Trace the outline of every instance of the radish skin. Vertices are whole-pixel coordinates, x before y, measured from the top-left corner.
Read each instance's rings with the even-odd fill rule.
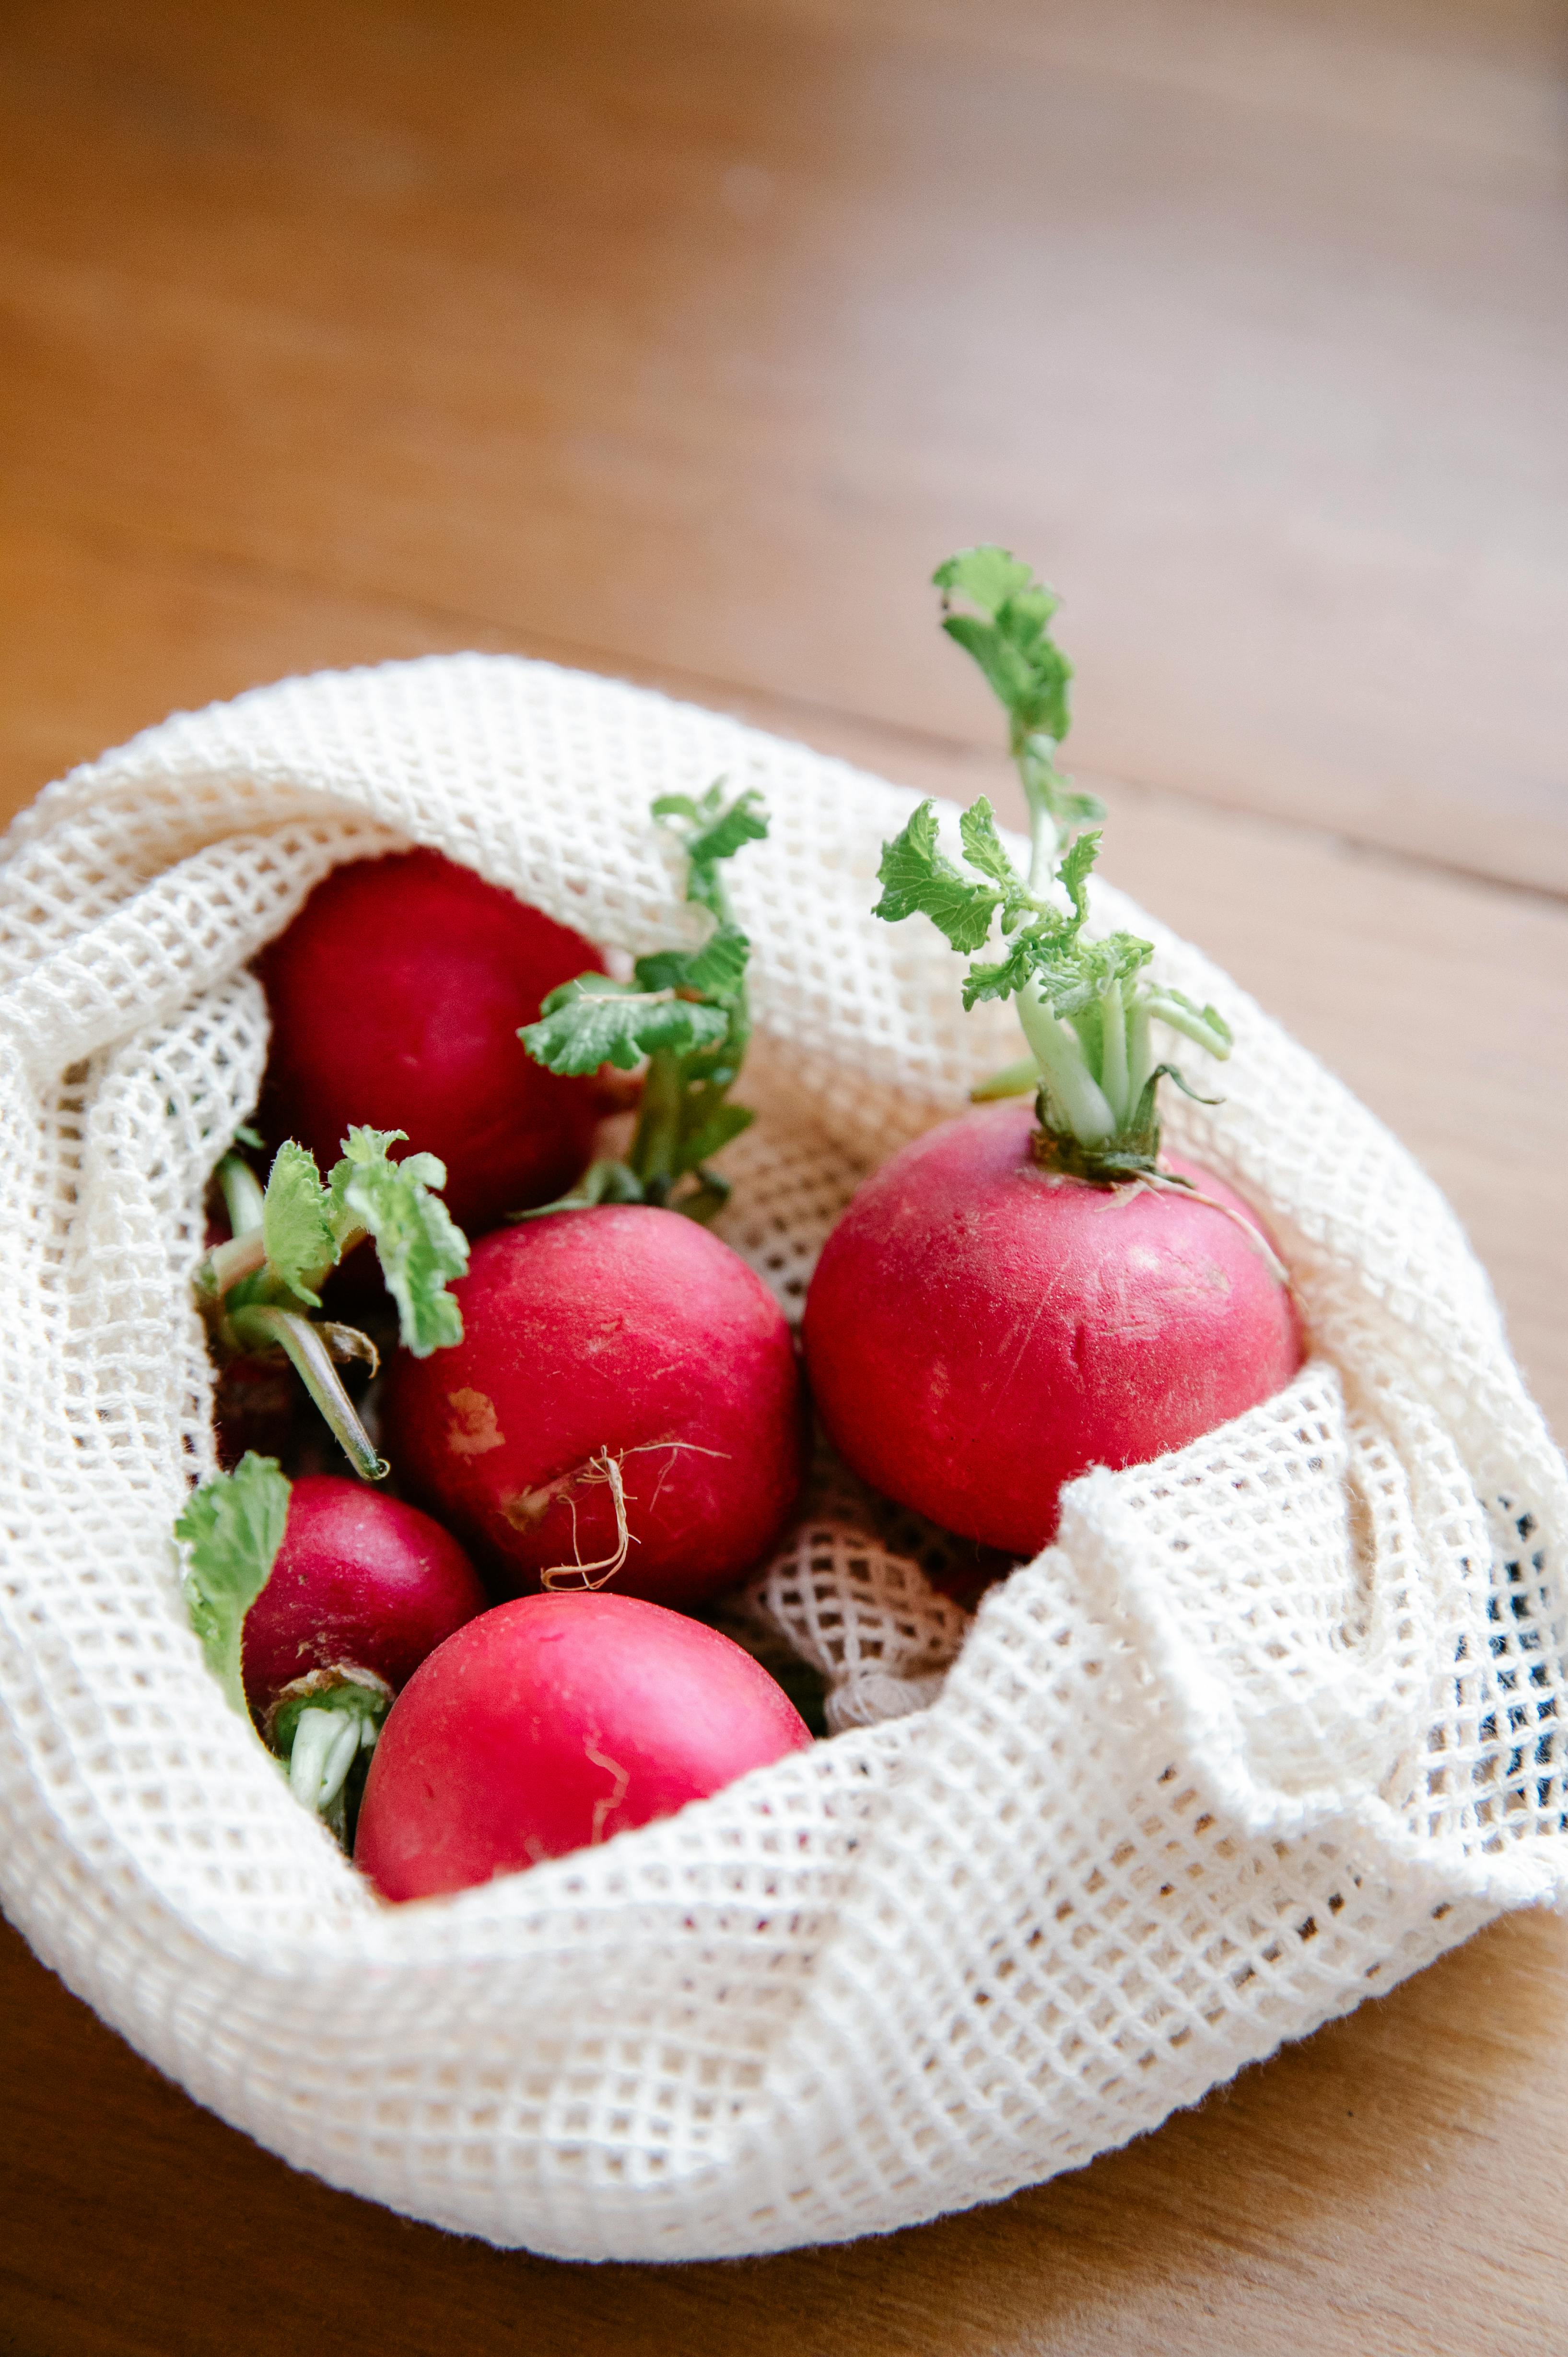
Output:
[[[464,1550],[438,1523],[414,1507],[346,1478],[321,1475],[302,1478],[293,1484],[285,1532],[271,1576],[245,1617],[242,1655],[243,1689],[253,1715],[263,1723],[287,1686],[316,1673],[349,1668],[371,1674],[396,1693],[430,1652],[486,1608],[489,1599]]]
[[[513,1590],[612,1579],[619,1595],[692,1605],[740,1579],[775,1544],[798,1493],[804,1462],[800,1376],[788,1324],[768,1290],[736,1253],[689,1218],[643,1204],[555,1212],[482,1240],[454,1292],[463,1314],[464,1340],[424,1361],[399,1351],[388,1382],[383,1426],[403,1482]]]
[[[1123,1469],[1179,1448],[1278,1392],[1301,1364],[1301,1337],[1293,1298],[1236,1221],[1266,1233],[1255,1215],[1219,1178],[1174,1156],[1165,1166],[1236,1217],[1176,1187],[1099,1186],[1040,1168],[1033,1157],[1034,1110],[1006,1103],[941,1125],[900,1151],[863,1186],[828,1241],[808,1295],[802,1337],[816,1405],[835,1444],[864,1480],[956,1533],[1026,1558],[1054,1534],[1061,1487],[1094,1464]]]
[[[515,1210],[548,1200],[576,1178],[590,1156],[597,1107],[592,1082],[552,1075],[529,1058],[516,1033],[537,1017],[546,993],[585,969],[603,972],[598,952],[580,936],[437,852],[422,849],[339,866],[312,893],[292,923],[258,962],[273,1019],[272,1049],[259,1119],[273,1144],[293,1137],[329,1168],[350,1123],[404,1132],[447,1166],[446,1207],[466,1232],[481,1232]]]
[[[400,1901],[456,1890],[596,1845],[717,1792],[742,1774],[810,1745],[809,1730],[779,1687],[741,1647],[703,1624],[631,1598],[606,1594],[532,1597],[509,1602],[471,1621],[428,1658],[393,1706],[371,1760],[358,1825],[355,1860],[386,1899]]]

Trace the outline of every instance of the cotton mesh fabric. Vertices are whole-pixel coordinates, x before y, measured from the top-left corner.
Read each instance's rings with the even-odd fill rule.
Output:
[[[1510,1361],[1492,1293],[1437,1191],[1380,1125],[1206,960],[1102,887],[1098,916],[1152,936],[1160,976],[1222,1009],[1238,1039],[1219,1109],[1176,1103],[1172,1137],[1265,1209],[1291,1269],[1312,1341],[1310,1363],[1281,1397],[1156,1465],[1073,1484],[1056,1544],[964,1609],[935,1588],[952,1550],[823,1459],[797,1533],[729,1609],[754,1642],[794,1649],[828,1677],[833,1738],[607,1846],[435,1902],[384,1908],[305,1811],[207,1674],[184,1618],[168,1532],[191,1480],[213,1470],[209,1370],[191,1295],[208,1174],[256,1096],[267,1028],[248,962],[336,861],[412,842],[436,846],[594,938],[638,952],[684,935],[677,872],[646,813],[655,792],[756,786],[772,811],[771,838],[735,862],[733,892],[755,949],[757,1041],[741,1092],[762,1117],[727,1157],[737,1192],[720,1229],[797,1313],[816,1250],[860,1177],[1013,1053],[1005,1009],[961,1014],[957,964],[930,926],[872,921],[877,854],[913,797],[798,747],[633,688],[513,659],[463,656],[287,683],[159,727],[52,788],[11,829],[0,870],[0,1771],[8,1830],[0,1873],[6,1910],[70,1985],[196,2097],[296,2165],[418,2218],[564,2257],[679,2259],[770,2250],[893,2228],[1039,2181],[1148,2129],[1241,2066],[1400,1980],[1502,1910],[1563,1896],[1565,1470]]]

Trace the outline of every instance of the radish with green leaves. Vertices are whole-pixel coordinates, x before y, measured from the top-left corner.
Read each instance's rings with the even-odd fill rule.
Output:
[[[366,1762],[393,1697],[431,1652],[487,1607],[486,1594],[467,1555],[440,1526],[413,1507],[340,1477],[308,1477],[290,1485],[274,1461],[252,1455],[192,1494],[175,1529],[189,1554],[185,1592],[189,1618],[230,1704],[251,1717],[287,1766],[294,1792],[346,1836]]]
[[[633,1598],[607,1594],[527,1597],[474,1619],[427,1659],[393,1706],[370,1766],[355,1840],[355,1860],[387,1899],[401,1901],[456,1890],[589,1847],[716,1792],[743,1774],[811,1745],[811,1733],[779,1684],[739,1645],[705,1624]]]
[[[263,1192],[241,1154],[230,1152],[217,1172],[234,1233],[211,1248],[197,1276],[197,1295],[221,1371],[245,1360],[291,1363],[358,1474],[377,1480],[387,1472],[338,1374],[335,1361],[378,1361],[374,1343],[358,1329],[311,1316],[322,1308],[321,1286],[348,1253],[370,1240],[396,1308],[403,1349],[421,1357],[460,1340],[463,1322],[447,1284],[467,1267],[467,1243],[435,1191],[446,1180],[441,1161],[424,1152],[393,1162],[389,1152],[403,1133],[350,1126],[339,1159],[323,1185],[313,1155],[292,1140],[279,1146]]]
[[[768,1551],[791,1509],[802,1473],[802,1412],[792,1337],[773,1296],[740,1257],[704,1229],[729,1190],[709,1160],[752,1119],[727,1101],[750,1029],[745,982],[748,943],[732,916],[720,866],[767,825],[747,794],[725,806],[715,788],[702,802],[669,796],[653,806],[687,850],[687,894],[713,920],[703,947],[644,956],[629,984],[587,974],[554,996],[526,1044],[560,1072],[647,1064],[636,1133],[624,1160],[596,1163],[575,1195],[481,1241],[456,1291],[465,1339],[435,1361],[400,1353],[387,1382],[386,1425],[404,1483],[484,1561],[515,1587],[617,1584],[624,1593],[668,1604],[693,1604],[737,1580]]]
[[[548,1200],[574,1179],[588,1160],[599,1106],[589,1081],[557,1079],[529,1060],[516,1036],[556,984],[599,961],[588,942],[464,866],[426,848],[344,864],[332,871],[258,962],[274,1026],[261,1119],[272,1140],[296,1139],[325,1163],[353,1118],[416,1136],[446,1165],[448,1207],[468,1233],[481,1233],[518,1208]]]
[[[960,820],[965,873],[941,850],[929,802],[884,851],[877,915],[893,923],[923,913],[958,951],[975,956],[1000,932],[999,954],[971,964],[963,1001],[1012,1000],[1029,1053],[974,1093],[982,1100],[1033,1092],[1033,1112],[1002,1103],[939,1127],[900,1151],[860,1189],[827,1243],[808,1295],[802,1338],[813,1392],[829,1433],[862,1478],[958,1533],[1020,1556],[1032,1555],[1052,1536],[1062,1485],[1095,1464],[1122,1469],[1177,1448],[1279,1391],[1301,1363],[1301,1333],[1287,1282],[1256,1214],[1214,1174],[1160,1152],[1159,1082],[1187,1085],[1155,1047],[1156,1023],[1223,1060],[1231,1041],[1221,1017],[1148,976],[1153,945],[1127,932],[1089,938],[1089,883],[1101,836],[1079,832],[1100,810],[1060,774],[1054,753],[1067,728],[1069,664],[1048,633],[1056,599],[1004,551],[970,550],[939,569],[937,585],[977,611],[948,611],[944,626],[975,658],[1004,705],[1031,820],[1029,872],[1015,871],[983,798]]]

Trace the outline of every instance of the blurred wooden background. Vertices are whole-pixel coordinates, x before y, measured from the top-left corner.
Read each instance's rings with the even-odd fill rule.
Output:
[[[287,672],[467,645],[522,650],[656,682],[937,789],[1004,788],[983,692],[935,633],[929,570],[954,544],[997,536],[1036,559],[1068,596],[1062,632],[1080,663],[1076,760],[1112,802],[1108,869],[1230,966],[1394,1125],[1454,1197],[1500,1289],[1521,1359],[1561,1435],[1568,1424],[1568,264],[1563,11],[1538,0],[8,0],[0,34],[0,807],[150,721]],[[1516,1919],[1119,2157],[989,2212],[850,2250],[718,2268],[578,2270],[442,2238],[290,2174],[156,2079],[5,1936],[0,2349],[35,2357],[262,2352],[285,2332],[365,2331],[387,2357],[466,2351],[1069,2352],[1392,2352],[1568,2345],[1568,1932]]]

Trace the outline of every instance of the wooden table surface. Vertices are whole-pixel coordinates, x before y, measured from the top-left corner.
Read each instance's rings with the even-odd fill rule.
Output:
[[[926,786],[1005,789],[983,693],[935,632],[929,568],[954,544],[998,536],[1032,555],[1068,595],[1063,633],[1079,662],[1078,766],[1108,782],[1108,870],[1215,953],[1393,1124],[1455,1200],[1502,1294],[1520,1355],[1559,1433],[1568,1430],[1568,457],[1562,16],[1537,0],[12,0],[0,20],[0,802],[14,809],[54,773],[164,715],[291,671],[467,645],[541,652],[672,686]],[[443,2237],[291,2173],[166,2085],[5,1934],[0,2350],[22,2357],[205,2357],[350,2339],[388,2357],[499,2352],[1388,2352],[1568,2348],[1568,1928],[1517,1917],[1118,2156],[995,2208],[869,2244],[722,2266],[579,2269]]]

